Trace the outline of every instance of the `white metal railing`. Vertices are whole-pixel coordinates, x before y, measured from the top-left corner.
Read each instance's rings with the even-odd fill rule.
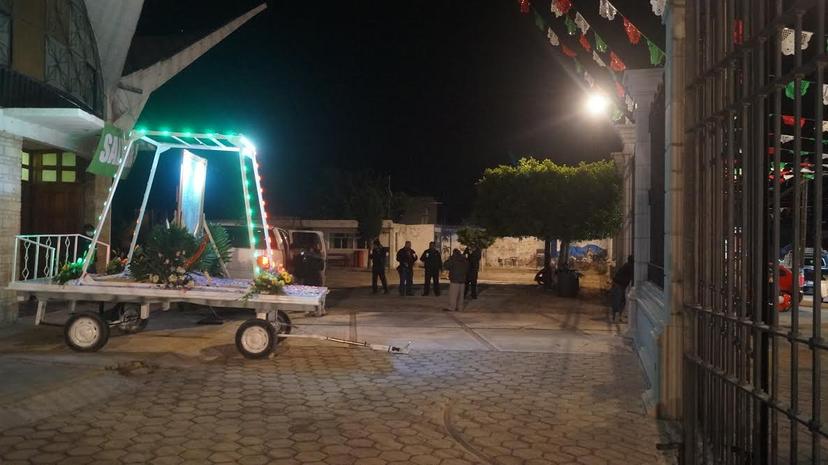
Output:
[[[38,234],[34,235],[16,235],[11,278],[11,282],[55,277],[65,263],[75,262],[79,259],[83,259],[88,249],[94,243],[92,238],[79,234],[55,234],[51,235]],[[94,241],[97,247],[103,247],[106,251],[104,265],[109,262],[110,252],[109,244],[98,241]]]

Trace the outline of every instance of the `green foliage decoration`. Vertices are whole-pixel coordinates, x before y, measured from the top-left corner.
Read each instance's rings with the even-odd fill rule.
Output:
[[[224,274],[219,257],[224,264],[228,264],[232,256],[232,246],[229,235],[226,229],[220,225],[216,224],[210,223],[209,228],[216,247],[210,244],[202,255],[196,267],[212,276],[224,276]]]
[[[123,272],[127,263],[127,259],[117,256],[110,260],[107,264],[106,270],[106,274],[109,275],[117,274]]]
[[[57,275],[52,280],[62,285],[69,281],[80,278],[82,273],[83,263],[83,258],[79,258],[74,262],[68,262],[63,265]]]
[[[488,233],[485,229],[469,227],[464,227],[457,231],[458,240],[462,245],[482,250],[491,246],[494,242],[496,238]]]
[[[184,228],[173,225],[167,227],[159,225],[153,228],[144,246],[135,250],[130,267],[130,275],[138,281],[156,284],[168,288],[192,287],[192,280],[188,275],[190,260],[199,245],[194,236]]]

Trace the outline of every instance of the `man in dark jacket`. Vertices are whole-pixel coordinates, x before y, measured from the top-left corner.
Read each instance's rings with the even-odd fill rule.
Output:
[[[471,299],[477,299],[477,284],[481,259],[481,252],[479,248],[473,246],[466,249],[465,254],[468,261],[469,267],[464,293],[464,297],[471,293]]]
[[[468,262],[459,249],[454,249],[452,255],[443,265],[446,270],[448,270],[450,283],[449,292],[449,306],[443,310],[450,311],[460,311],[463,307],[463,291],[468,271]]]
[[[611,321],[614,322],[619,318],[626,304],[626,290],[632,281],[634,276],[634,257],[630,255],[627,262],[618,269],[612,279],[613,282],[611,290],[611,300],[612,310]]]
[[[440,296],[440,287],[439,277],[442,267],[442,260],[440,252],[435,247],[435,242],[429,242],[429,248],[425,251],[419,259],[423,262],[425,271],[425,278],[423,292],[423,296],[428,296],[431,283],[433,283],[434,296]]]
[[[372,288],[373,294],[377,294],[377,279],[381,281],[384,293],[388,295],[388,289],[385,271],[386,264],[387,248],[383,247],[378,239],[375,239],[369,257],[372,263]]]
[[[304,267],[304,284],[311,286],[324,286],[324,275],[325,261],[322,255],[319,243],[316,244],[303,254]]]
[[[399,291],[401,296],[413,296],[412,286],[413,276],[413,267],[417,260],[418,256],[411,248],[411,241],[406,241],[404,247],[397,252],[396,259],[399,264],[397,268],[400,278]]]

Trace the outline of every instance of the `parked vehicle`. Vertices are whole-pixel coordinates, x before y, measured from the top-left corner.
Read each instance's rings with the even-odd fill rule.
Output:
[[[249,244],[249,232],[247,226],[240,221],[218,221],[217,223],[226,229],[232,246],[230,263],[225,264],[232,278],[245,279],[252,279],[255,263],[258,257],[254,257]],[[271,228],[269,234],[273,256],[273,266],[282,266],[289,270],[290,245],[286,231],[278,228]],[[262,240],[255,244],[259,257],[264,257],[266,246]],[[256,237],[263,237],[260,227],[254,227],[254,233]],[[259,263],[260,268],[264,263]]]
[[[814,291],[814,282],[815,266],[817,263],[813,248],[806,248],[804,254],[802,267],[804,276],[804,283],[802,290],[805,295],[813,295]],[[828,276],[828,252],[823,249],[821,256],[818,260],[818,263],[822,271],[822,279],[825,280]]]
[[[778,309],[781,313],[790,310],[793,304],[793,273],[791,269],[782,264],[779,264],[779,290],[780,294],[777,299]],[[804,274],[800,273],[798,275],[800,290],[797,297],[800,303],[804,295],[801,290],[805,282]]]

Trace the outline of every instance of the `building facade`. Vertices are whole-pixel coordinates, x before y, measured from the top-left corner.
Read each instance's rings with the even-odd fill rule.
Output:
[[[112,180],[85,172],[104,124],[109,121],[125,131],[131,130],[152,92],[236,29],[265,8],[261,5],[173,54],[127,74],[123,73],[144,0],[0,0],[0,289],[11,280],[16,234],[82,234],[84,224],[95,224]],[[0,290],[0,323],[16,319],[17,303],[14,294]],[[101,241],[109,242],[108,224],[102,231]]]

